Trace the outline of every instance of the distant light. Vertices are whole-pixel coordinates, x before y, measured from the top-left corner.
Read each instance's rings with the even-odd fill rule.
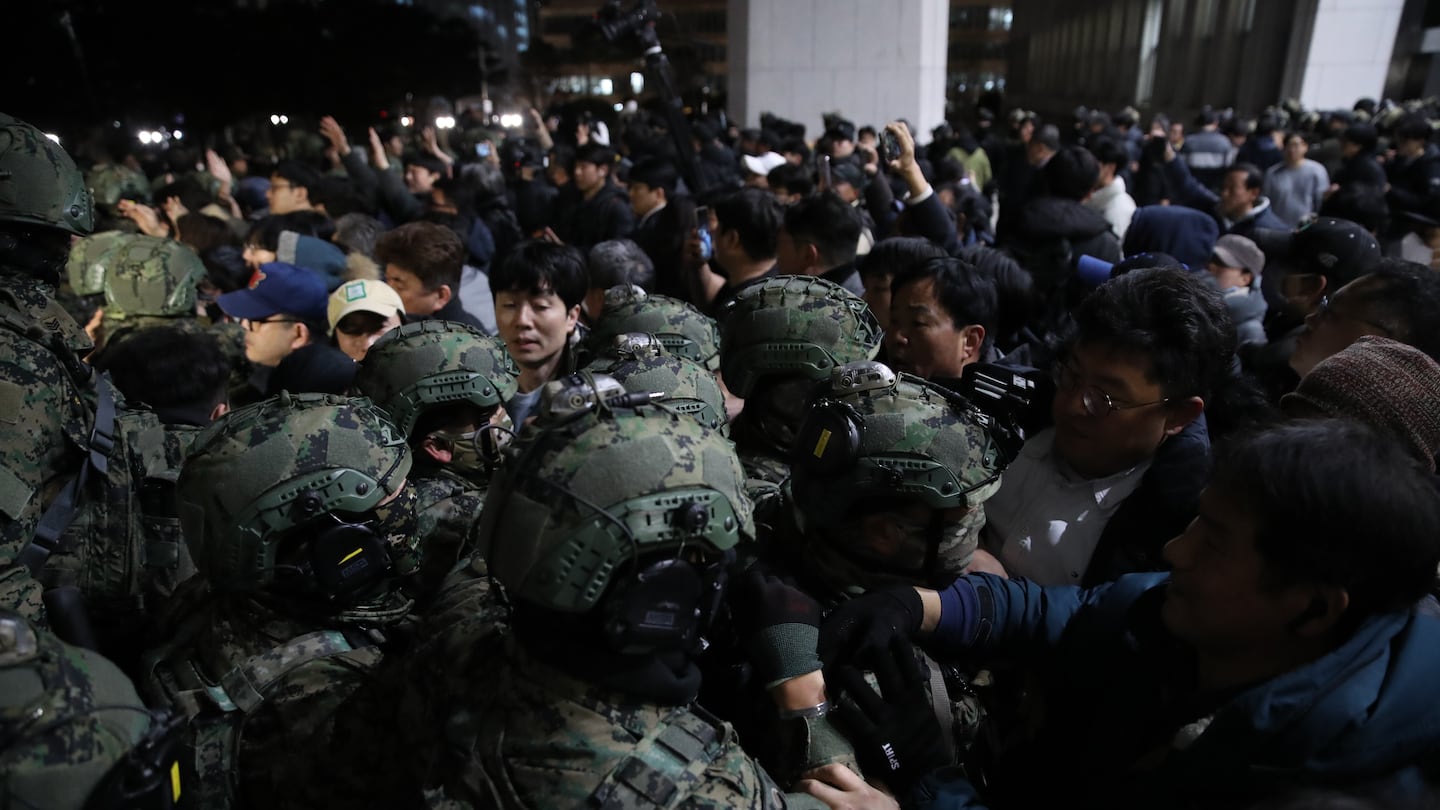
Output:
[[[137,133],[137,137],[142,144],[148,145],[152,143],[152,133],[148,131],[142,130]]]
[[[645,84],[644,73],[636,72],[630,73],[630,84],[633,93],[637,95],[643,92]]]
[[[440,116],[435,119],[435,127],[442,130],[446,130],[454,128],[456,124],[456,119],[452,116]]]
[[[409,115],[400,117],[400,122],[402,126],[407,127],[412,126],[413,122],[413,118]]]
[[[182,131],[177,129],[173,131],[172,136],[175,140],[182,140],[184,136]]]
[[[517,113],[506,113],[499,116],[499,121],[502,127],[506,128],[517,129],[523,126],[523,118],[521,114]]]
[[[272,125],[279,125],[280,121],[280,116],[277,114],[271,114],[270,119]]]
[[[284,124],[288,124],[289,118],[285,115],[280,115],[280,123]]]
[[[115,128],[120,128],[122,125],[120,121],[116,120],[112,121],[112,127]]]
[[[610,95],[614,93],[613,81],[607,77],[599,81],[597,89],[599,95]]]
[[[58,134],[52,133],[45,133],[45,137],[49,139],[58,145],[62,142]]]
[[[618,113],[622,112],[625,106],[621,103],[617,103],[613,105],[614,111]]]

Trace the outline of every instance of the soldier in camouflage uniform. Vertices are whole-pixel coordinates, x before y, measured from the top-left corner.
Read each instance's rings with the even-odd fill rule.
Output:
[[[471,529],[488,487],[494,454],[487,451],[505,431],[489,428],[504,402],[515,394],[519,371],[502,341],[464,324],[432,320],[403,325],[382,335],[360,364],[355,389],[375,402],[407,438],[416,463],[410,480],[416,492],[421,535],[425,540],[425,560],[420,579],[421,589],[428,593],[472,550]]]
[[[961,396],[913,375],[895,373],[880,363],[862,360],[835,369],[798,432],[794,471],[785,487],[793,522],[761,547],[772,553],[766,564],[794,578],[799,587],[828,609],[868,591],[898,584],[942,588],[967,571],[985,522],[984,504],[998,489],[1007,459],[983,415]],[[934,674],[927,683],[953,764],[960,764],[979,734],[985,709],[964,674],[952,667],[942,667],[921,654],[925,670]]]
[[[314,807],[305,796],[315,756],[327,746],[336,709],[381,659],[387,630],[408,617],[412,603],[398,592],[397,581],[419,569],[413,493],[405,484],[412,460],[403,436],[368,399],[286,394],[224,415],[198,438],[178,481],[177,496],[185,538],[200,573],[172,604],[170,642],[147,656],[144,688],[152,702],[172,707],[188,718],[186,755],[198,773],[192,794],[195,807]]]
[[[657,337],[668,353],[700,364],[710,371],[717,372],[720,367],[719,353],[720,339],[717,323],[690,304],[668,296],[649,294],[635,286],[618,286],[606,291],[602,313],[588,335],[591,354],[605,354],[613,345],[616,337],[629,333],[651,334]]]
[[[13,563],[35,534],[41,519],[68,481],[84,465],[94,419],[89,394],[90,372],[80,359],[92,349],[91,340],[55,300],[55,287],[67,262],[71,235],[85,236],[93,227],[92,199],[72,159],[35,127],[0,113],[0,184],[0,422],[6,423],[0,434],[0,567]],[[0,604],[17,610],[28,619],[43,621],[39,583],[27,577],[7,577],[0,586]]]
[[[130,681],[113,664],[91,651],[67,644],[11,611],[0,608],[0,747],[0,807],[57,810],[96,810],[100,808],[170,808],[185,789],[175,757],[175,726],[164,712],[147,711]]]
[[[587,371],[612,377],[631,393],[652,392],[664,393],[664,398],[660,402],[667,408],[692,416],[704,427],[727,434],[724,394],[713,373],[697,362],[668,353],[660,338],[654,335],[630,333],[617,335],[608,349],[597,354],[588,367]]]
[[[444,732],[445,750],[428,775],[435,807],[779,808],[821,806],[807,796],[784,797],[769,776],[740,749],[732,729],[692,704],[699,682],[693,659],[721,595],[730,551],[754,530],[740,466],[727,440],[687,417],[647,404],[642,394],[595,402],[613,380],[571,378],[546,384],[536,423],[509,452],[514,455],[492,486],[481,521],[481,551],[514,603],[513,630],[502,642],[493,633],[484,640],[495,654],[454,700]]]
[[[745,408],[731,424],[731,435],[750,481],[747,488],[758,509],[760,522],[769,524],[778,486],[788,477],[790,452],[800,423],[804,417],[811,389],[837,366],[854,361],[873,359],[880,349],[883,333],[864,300],[832,282],[809,276],[778,276],[744,287],[728,305],[722,319],[721,370],[730,390],[745,400]]]

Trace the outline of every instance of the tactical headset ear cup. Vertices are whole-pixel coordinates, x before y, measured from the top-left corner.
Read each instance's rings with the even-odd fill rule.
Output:
[[[680,559],[666,559],[651,564],[635,575],[616,582],[619,589],[606,600],[604,611],[604,631],[612,649],[622,654],[643,654],[688,650],[696,641],[701,623],[702,603],[706,593],[705,577],[696,566]]]
[[[812,406],[797,438],[794,453],[796,462],[813,474],[824,477],[834,477],[850,469],[860,457],[863,429],[863,422],[859,414],[850,404],[823,397]]]
[[[342,524],[324,528],[308,545],[309,568],[318,589],[330,599],[346,602],[384,578],[392,567],[387,542],[367,526],[355,524]]]

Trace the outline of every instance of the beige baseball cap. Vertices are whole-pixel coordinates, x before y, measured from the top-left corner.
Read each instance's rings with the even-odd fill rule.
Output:
[[[327,314],[330,334],[334,333],[336,326],[345,316],[355,312],[372,312],[387,318],[394,315],[403,317],[404,305],[399,295],[389,286],[382,281],[366,279],[346,282],[336,289],[329,297]]]

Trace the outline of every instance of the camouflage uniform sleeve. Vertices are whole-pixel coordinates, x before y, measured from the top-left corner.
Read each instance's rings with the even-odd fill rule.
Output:
[[[704,782],[679,806],[685,810],[718,810],[722,808],[748,808],[752,810],[827,810],[827,805],[814,797],[801,793],[784,793],[760,764],[744,754],[737,747],[733,754],[716,761],[706,771]]]
[[[0,566],[11,564],[32,536],[50,497],[83,462],[82,445],[88,433],[84,405],[57,359],[45,348],[0,329],[0,431]],[[0,584],[0,603],[19,609],[27,618],[38,620],[38,600]]]

